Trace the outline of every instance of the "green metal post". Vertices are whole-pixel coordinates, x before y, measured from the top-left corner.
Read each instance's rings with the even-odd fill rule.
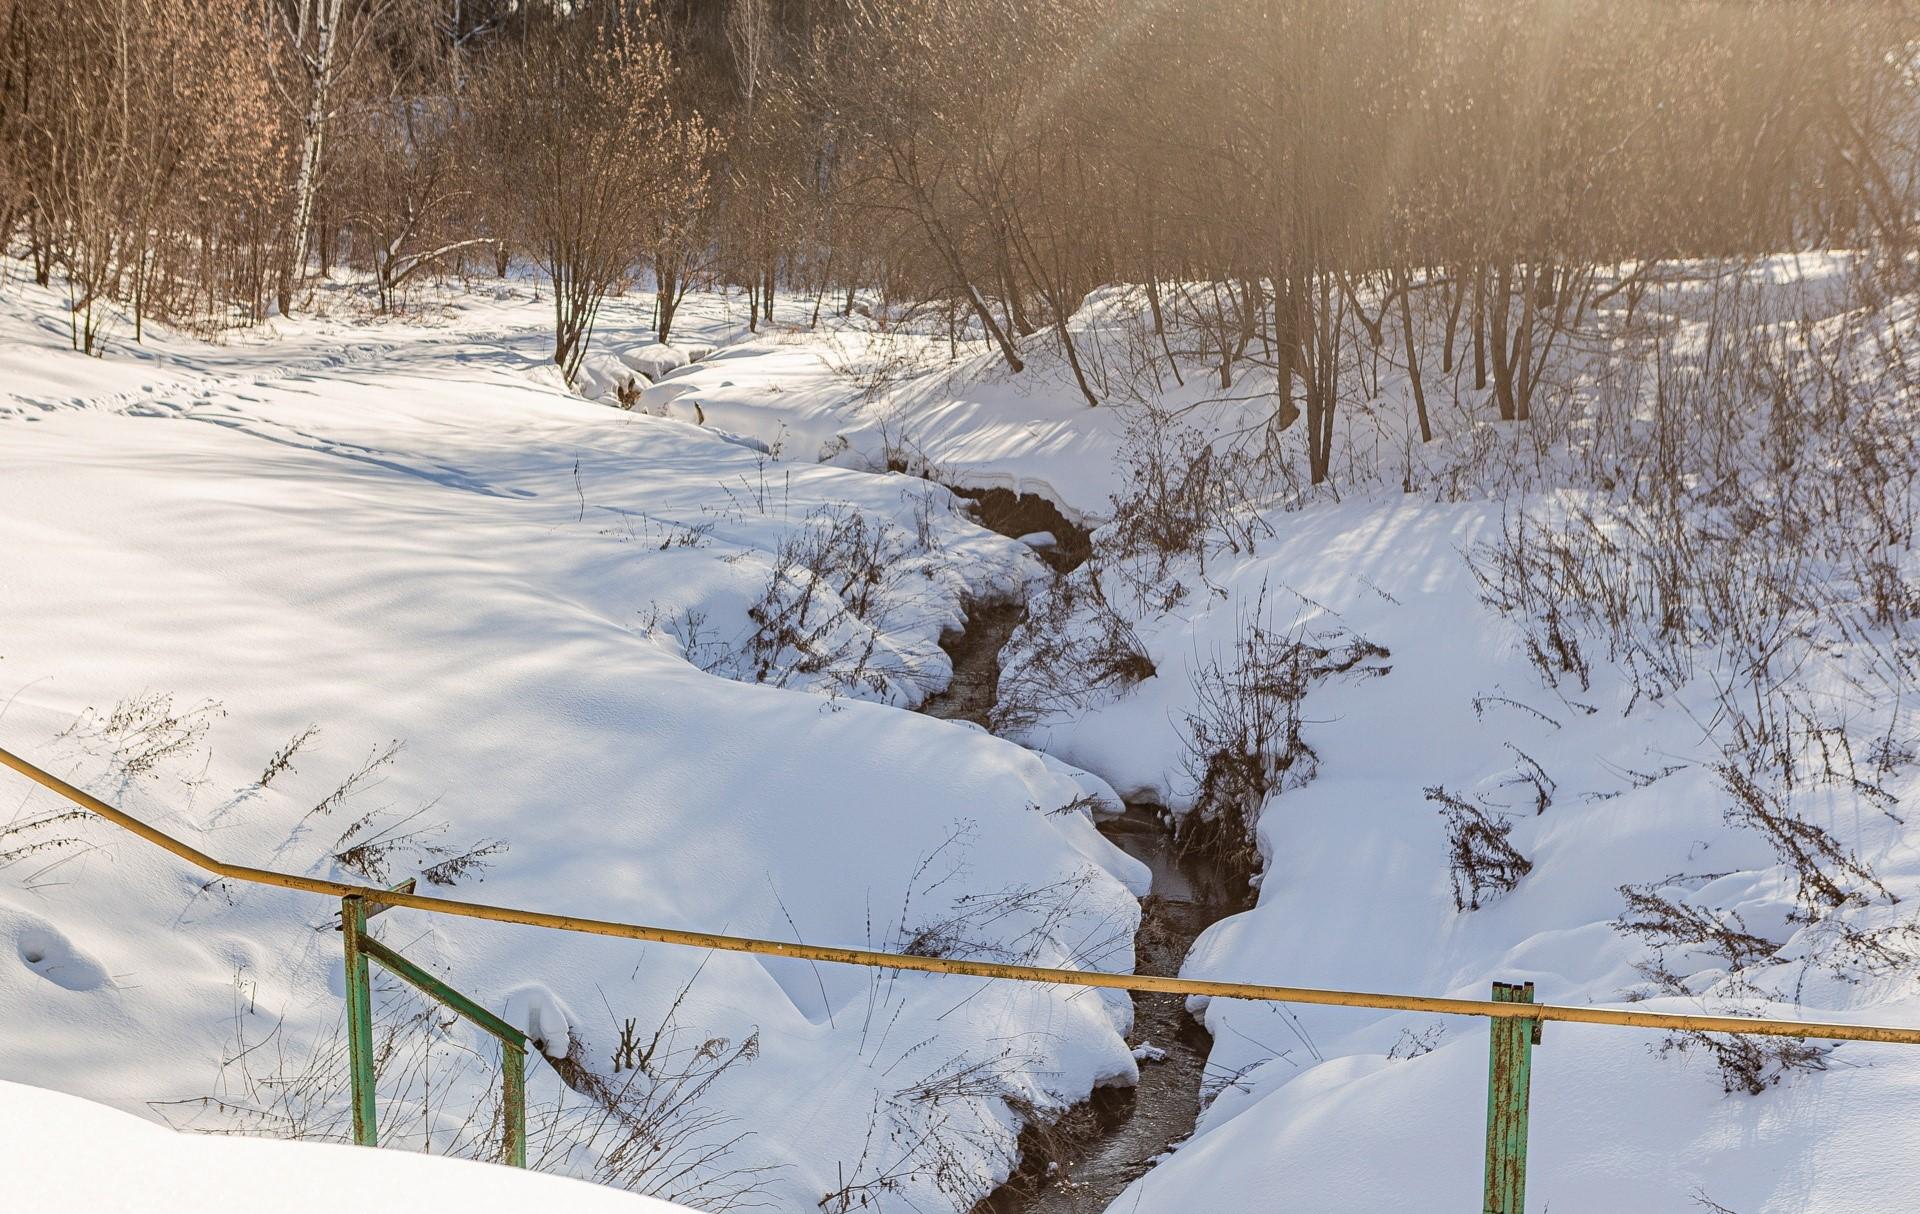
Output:
[[[349,973],[357,962],[362,972],[361,995],[363,1007],[369,1006],[365,976],[369,962],[375,963],[495,1037],[503,1049],[503,1153],[508,1164],[525,1167],[527,1139],[525,1085],[526,1037],[522,1032],[425,969],[370,936],[349,932]],[[363,1068],[356,1053],[353,1068],[356,1140],[372,1145],[373,1077],[370,1065]],[[343,909],[343,924],[354,923],[353,914],[360,911],[357,927],[364,933],[365,907]],[[368,1137],[360,1137],[360,1114],[363,1077]],[[354,1018],[355,989],[349,978],[349,1019]],[[366,1058],[371,1058],[369,1026]],[[382,909],[376,902],[374,914]]]
[[[345,982],[353,1135],[356,1144],[370,1147],[377,1145],[377,1126],[375,1106],[375,1079],[372,1038],[370,973],[368,959],[362,946],[365,940],[366,912],[363,897],[351,894],[342,899],[342,930],[345,952]]]
[[[1541,1020],[1495,1018],[1490,1020],[1490,1057],[1485,1184],[1483,1214],[1524,1214],[1530,1094],[1531,1048],[1540,1041]],[[1534,1003],[1534,985],[1493,983],[1492,1001]]]
[[[502,1053],[504,1088],[503,1113],[506,1163],[524,1169],[526,1162],[527,1130],[524,1072],[525,1068],[525,1053],[524,1048],[502,1042]]]

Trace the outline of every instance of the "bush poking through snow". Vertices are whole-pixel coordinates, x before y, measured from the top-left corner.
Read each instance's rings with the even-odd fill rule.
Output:
[[[822,508],[783,539],[773,559],[766,586],[746,611],[752,627],[745,637],[705,668],[738,680],[895,702],[917,700],[923,662],[936,660],[937,644],[924,653],[890,642],[886,635],[910,613],[924,608],[931,569],[929,546],[903,527],[871,520],[856,509]]]
[[[384,779],[383,773],[397,758],[405,743],[395,738],[383,748],[376,747],[369,751],[368,757],[324,797],[308,810],[302,821],[328,816],[347,801],[360,793],[378,786]]]
[[[88,811],[77,809],[52,811],[14,820],[0,827],[0,868],[32,855],[75,846],[79,837],[59,832],[66,824],[89,818]]]
[[[1846,904],[1866,901],[1870,892],[1893,902],[1899,901],[1854,854],[1847,852],[1827,830],[1796,815],[1779,794],[1766,790],[1732,764],[1722,764],[1717,770],[1734,804],[1725,812],[1728,822],[1749,826],[1766,838],[1780,860],[1797,879],[1801,913],[1807,921],[1815,921]]]
[[[88,753],[101,755],[114,766],[123,786],[134,778],[151,773],[167,759],[192,751],[205,736],[213,721],[226,715],[224,707],[210,699],[190,708],[176,709],[171,693],[145,693],[120,699],[103,719],[89,707],[57,737],[77,740]]]
[[[1426,800],[1439,804],[1446,826],[1449,848],[1449,872],[1457,911],[1477,910],[1492,899],[1513,889],[1532,868],[1532,863],[1507,841],[1513,824],[1495,820],[1486,810],[1447,791],[1444,787],[1436,786],[1425,789]]]
[[[728,1119],[703,1103],[715,1082],[759,1055],[757,1033],[741,1041],[699,1036],[689,1044],[675,1018],[684,988],[655,1029],[646,1065],[614,1080],[593,1070],[583,1042],[570,1036],[564,1055],[544,1058],[564,1086],[548,1099],[540,1090],[556,1088],[530,1058],[527,1165],[717,1212],[757,1206],[769,1169],[734,1159],[747,1134],[730,1132]],[[376,969],[373,1036],[381,1145],[504,1163],[504,1117],[497,1049],[482,1035],[406,985]],[[335,1142],[351,1141],[347,1046],[344,1026],[304,1047],[285,1038],[278,1023],[261,1037],[249,1031],[261,1013],[237,975],[234,1031],[221,1072],[220,1095],[151,1106],[176,1130]]]
[[[1710,1034],[1694,1031],[1682,1031],[1668,1035],[1661,1047],[1662,1054],[1704,1052],[1719,1069],[1725,1093],[1743,1092],[1757,1096],[1778,1083],[1790,1072],[1797,1070],[1823,1071],[1832,1046],[1816,1045],[1800,1038],[1755,1036],[1748,1034]]]
[[[1624,885],[1619,888],[1627,907],[1614,923],[1615,930],[1641,938],[1659,951],[1669,947],[1682,947],[1717,957],[1728,971],[1737,972],[1772,957],[1780,945],[1748,931],[1742,918],[1735,911],[1696,907],[1673,900],[1654,885]]]
[[[1156,675],[1157,668],[1132,622],[1113,605],[1102,586],[1099,563],[1089,562],[1074,576],[1059,578],[1030,607],[1028,616],[1004,655],[997,698],[988,722],[995,732],[1005,733],[1033,727],[1057,713],[1069,713],[1106,694],[1116,693]]]
[[[987,1111],[993,1101],[1002,1103],[1025,1127],[1037,1127],[1048,1123],[1050,1110],[1039,1108],[1023,1091],[1029,1088],[1041,1060],[1009,1045],[991,1056],[955,1055],[881,1101],[877,1098],[862,1151],[851,1167],[836,1165],[837,1186],[820,1197],[817,1208],[829,1214],[889,1208],[886,1196],[900,1191],[911,1179],[929,1183],[958,1210],[972,1209],[988,1195],[988,1176],[979,1161],[1006,1155],[1011,1134],[1001,1120]],[[1031,1141],[1032,1129],[1021,1133],[1021,1142]]]
[[[279,776],[290,772],[298,774],[292,759],[319,734],[318,726],[311,725],[292,737],[287,744],[269,758],[255,786],[265,789]]]
[[[421,820],[438,802],[430,802],[401,817],[386,808],[371,811],[351,823],[333,845],[332,859],[344,869],[376,883],[389,883],[396,861],[417,868],[420,876],[433,886],[451,887],[466,879],[480,880],[496,856],[508,850],[505,840],[482,840],[463,847],[446,845],[440,841],[452,827],[447,820]]]
[[[753,1063],[760,1051],[758,1032],[739,1040],[696,1035],[689,1040],[675,1019],[678,999],[652,1034],[653,1045],[643,1064],[627,1067],[622,1077],[605,1076],[592,1068],[586,1047],[576,1037],[562,1057],[546,1059],[568,1089],[586,1098],[584,1103],[559,1102],[530,1117],[529,1135],[538,1150],[529,1152],[530,1166],[570,1171],[581,1156],[596,1160],[588,1176],[599,1183],[715,1211],[754,1208],[771,1170],[762,1166],[734,1163],[732,1157],[750,1135],[731,1131],[729,1118],[703,1103],[712,1088],[731,1070]]]
[[[1194,787],[1194,811],[1181,828],[1183,846],[1201,848],[1220,860],[1236,879],[1250,879],[1261,867],[1255,832],[1262,808],[1270,794],[1307,783],[1316,775],[1318,756],[1302,735],[1301,705],[1315,681],[1355,670],[1378,675],[1388,668],[1375,663],[1389,656],[1385,648],[1343,631],[1315,637],[1282,633],[1260,622],[1266,614],[1264,588],[1252,610],[1242,617],[1232,657],[1212,659],[1191,673],[1192,707],[1186,711],[1183,768]]]
[[[1103,537],[1104,554],[1144,589],[1164,581],[1172,565],[1181,557],[1194,556],[1204,573],[1209,549],[1219,545],[1234,553],[1250,553],[1257,539],[1274,534],[1261,512],[1252,508],[1265,475],[1257,458],[1213,442],[1160,407],[1140,409],[1128,423],[1127,436],[1119,454],[1127,474],[1125,495],[1112,498],[1112,523]]]

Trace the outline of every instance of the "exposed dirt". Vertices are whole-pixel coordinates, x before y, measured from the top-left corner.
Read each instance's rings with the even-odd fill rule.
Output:
[[[1056,541],[1052,547],[1036,549],[1037,554],[1059,573],[1069,572],[1085,561],[1092,552],[1090,531],[1071,522],[1050,502],[1040,496],[1017,494],[1005,489],[978,490],[953,488],[955,494],[973,503],[976,519],[989,530],[1014,538],[1040,533],[1050,533]]]
[[[974,1214],[1087,1214],[1103,1210],[1160,1155],[1192,1132],[1200,1106],[1211,1037],[1186,1014],[1182,996],[1145,993],[1134,995],[1135,1021],[1129,1044],[1166,1051],[1161,1061],[1142,1060],[1138,1087],[1103,1089],[1051,1127],[1034,1127],[1022,1136],[1023,1164],[1014,1176],[976,1208]],[[1207,925],[1245,906],[1214,875],[1202,858],[1177,846],[1157,806],[1134,805],[1125,816],[1101,824],[1102,833],[1152,869],[1154,893],[1143,899],[1143,925],[1136,939],[1136,971],[1144,974],[1176,975],[1193,941]]]
[[[1025,606],[1017,601],[969,604],[966,630],[941,637],[941,644],[954,662],[953,681],[945,691],[928,699],[919,710],[924,714],[947,720],[966,720],[987,728],[988,716],[997,702],[1000,671],[999,653],[1025,617]]]
[[[1021,1135],[1021,1165],[1013,1177],[975,1207],[973,1214],[1080,1214],[1104,1209],[1159,1156],[1191,1133],[1199,1112],[1210,1036],[1187,1015],[1180,995],[1137,994],[1130,1044],[1165,1052],[1163,1058],[1142,1061],[1138,1087],[1102,1089],[1049,1124],[1032,1123]],[[1181,847],[1156,806],[1138,805],[1099,826],[1103,834],[1151,868],[1154,892],[1142,901],[1143,923],[1135,941],[1137,973],[1176,975],[1196,936],[1211,923],[1245,907],[1245,884],[1233,884],[1205,847]],[[953,685],[921,707],[927,715],[985,725],[997,700],[1001,650],[1025,616],[1020,602],[970,604],[966,630],[941,639],[954,663]],[[1058,571],[1070,570],[1088,555],[1087,537],[1042,499],[997,491],[964,494],[977,502],[982,524],[1009,536],[1049,530],[1060,543],[1041,552]]]

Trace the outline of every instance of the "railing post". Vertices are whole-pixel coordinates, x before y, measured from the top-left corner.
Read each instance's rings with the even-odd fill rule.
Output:
[[[1483,1214],[1524,1214],[1530,1093],[1531,1049],[1540,1039],[1542,1022],[1536,1019],[1490,1018],[1490,1056],[1485,1183]],[[1534,983],[1519,985],[1494,982],[1491,999],[1496,1002],[1534,1003]]]
[[[357,894],[342,898],[342,931],[345,953],[345,984],[353,1137],[357,1144],[371,1147],[377,1144],[369,962],[361,946],[366,930],[365,900]]]
[[[525,1168],[527,1140],[525,1086],[525,1049],[502,1041],[502,1054],[504,1086],[503,1104],[504,1140],[506,1162],[513,1166]]]

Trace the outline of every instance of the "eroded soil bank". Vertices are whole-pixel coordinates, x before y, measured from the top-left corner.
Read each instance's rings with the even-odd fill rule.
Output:
[[[1212,1038],[1185,1013],[1183,996],[1142,992],[1134,996],[1135,1020],[1129,1040],[1142,1060],[1138,1087],[1103,1089],[1051,1127],[1033,1127],[1022,1137],[1023,1165],[1009,1181],[976,1208],[975,1214],[1085,1214],[1106,1209],[1156,1158],[1192,1132],[1200,1107]],[[1244,907],[1212,872],[1204,857],[1182,853],[1157,806],[1131,805],[1125,815],[1100,824],[1102,833],[1153,870],[1153,892],[1143,900],[1143,924],[1136,938],[1136,972],[1175,976],[1195,938],[1211,923]]]
[[[1186,1014],[1182,996],[1137,993],[1130,1041],[1142,1063],[1138,1087],[1102,1089],[1049,1125],[1030,1125],[1021,1138],[1022,1162],[1013,1177],[977,1206],[973,1214],[1075,1214],[1103,1210],[1161,1155],[1192,1132],[1201,1104],[1211,1037]],[[1245,907],[1244,890],[1236,894],[1207,855],[1179,847],[1160,807],[1140,804],[1098,825],[1102,833],[1153,871],[1152,893],[1142,901],[1143,922],[1136,939],[1136,972],[1175,976],[1194,940],[1208,925]],[[953,685],[921,708],[928,715],[986,725],[997,700],[1001,651],[1025,615],[1021,603],[974,603],[965,632],[942,640],[954,662]],[[1050,530],[1059,543],[1043,553],[1056,570],[1072,569],[1090,550],[1085,536],[1042,500],[998,491],[973,495],[983,525],[1010,536]]]

